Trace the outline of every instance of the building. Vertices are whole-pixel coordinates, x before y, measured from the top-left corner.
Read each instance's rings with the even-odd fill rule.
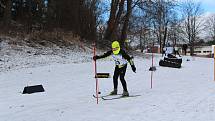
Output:
[[[195,46],[194,50],[194,54],[198,56],[205,56],[210,57],[212,54],[212,46]],[[190,50],[188,47],[187,52],[189,56],[190,54]]]

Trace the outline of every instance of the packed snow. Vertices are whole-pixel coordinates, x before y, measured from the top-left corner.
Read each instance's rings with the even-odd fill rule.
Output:
[[[151,71],[149,71],[151,64],[150,54],[142,56],[135,56],[134,61],[137,68],[137,73],[133,73],[130,66],[127,67],[126,77],[128,89],[130,95],[142,95],[138,97],[133,97],[114,100],[105,100],[99,99],[99,104],[96,103],[96,99],[91,95],[95,94],[95,82],[92,55],[92,51],[80,52],[69,53],[64,57],[58,55],[46,55],[28,56],[21,54],[13,53],[14,58],[4,53],[0,58],[1,71],[0,74],[0,121],[215,121],[215,83],[213,75],[213,59],[183,56],[182,68],[178,69],[176,68],[160,67],[158,63],[162,55],[156,55],[154,59],[154,64],[157,69],[153,74],[153,84],[151,90]],[[114,62],[109,58],[97,61],[98,72],[103,72],[110,73],[113,77]],[[100,95],[108,94],[113,89],[112,78],[106,78],[104,79],[99,79],[99,87]],[[42,84],[46,92],[30,94],[22,94],[24,87],[38,84]],[[118,91],[122,94],[122,87],[119,80]],[[26,62],[30,64],[32,66],[26,66]],[[18,66],[11,66],[14,64]],[[61,53],[60,55],[65,55]]]

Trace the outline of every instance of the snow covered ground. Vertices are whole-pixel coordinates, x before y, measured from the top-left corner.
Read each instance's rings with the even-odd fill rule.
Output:
[[[74,63],[87,62],[91,61],[91,51],[92,49],[86,46],[84,50],[78,46],[74,45],[72,48],[74,49],[63,48],[60,48],[60,47],[53,44],[48,47],[45,47],[37,44],[33,45],[36,47],[30,47],[25,41],[19,40],[12,38],[5,38],[1,39],[0,37],[0,72],[23,68],[35,67],[47,65],[55,63]]]
[[[199,58],[183,57],[182,69],[178,69],[165,67],[160,67],[158,63],[161,57],[158,54],[155,58],[155,65],[157,69],[153,74],[153,89],[150,88],[150,84],[151,72],[148,70],[151,64],[151,58],[136,57],[134,61],[137,68],[137,73],[133,73],[129,65],[128,67],[126,77],[128,88],[130,94],[139,94],[142,96],[116,100],[106,101],[100,99],[98,104],[96,104],[96,99],[91,96],[95,93],[95,83],[93,65],[90,54],[77,53],[79,54],[76,56],[71,56],[71,58],[62,58],[59,56],[54,56],[53,62],[49,63],[50,55],[45,55],[35,58],[34,55],[32,59],[26,59],[16,53],[10,63],[17,63],[17,67],[10,69],[3,64],[12,65],[9,63],[1,62],[0,83],[0,121],[215,121],[215,81],[213,81],[213,59],[203,58]],[[111,60],[107,59],[105,60],[98,61],[98,72],[107,72],[113,74],[114,64]],[[106,79],[99,79],[99,89],[102,95],[109,93],[112,89],[112,78]],[[23,95],[22,92],[25,86],[30,85],[37,85],[41,83],[46,91],[41,93],[27,94]],[[30,61],[30,66],[23,66],[25,61]],[[122,91],[121,83],[119,81],[119,93],[123,92]],[[45,61],[48,63],[43,63],[41,67],[40,62]],[[81,61],[76,60],[81,58]],[[190,61],[185,60],[190,59]]]

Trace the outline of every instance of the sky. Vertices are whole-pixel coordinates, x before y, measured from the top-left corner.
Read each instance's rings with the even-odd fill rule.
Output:
[[[205,13],[215,13],[215,0],[195,0],[193,1],[200,2],[202,4],[202,8],[203,8]],[[185,0],[180,0],[183,1]]]
[[[201,1],[202,7],[206,13],[215,13],[215,1],[213,0],[199,0],[200,3]],[[198,0],[196,0],[196,1],[197,1]]]
[[[199,2],[201,3],[203,10],[204,8],[204,13],[207,14],[215,14],[215,0],[194,0],[192,1]],[[110,0],[109,0],[105,0],[103,1],[110,2]],[[181,2],[186,0],[179,0],[177,0]]]

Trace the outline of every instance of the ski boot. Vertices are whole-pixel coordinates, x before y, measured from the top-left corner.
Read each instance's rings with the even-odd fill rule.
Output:
[[[109,95],[117,95],[117,89],[113,89],[115,90],[111,91]]]
[[[123,91],[122,96],[123,97],[128,97],[129,95],[128,91]]]

